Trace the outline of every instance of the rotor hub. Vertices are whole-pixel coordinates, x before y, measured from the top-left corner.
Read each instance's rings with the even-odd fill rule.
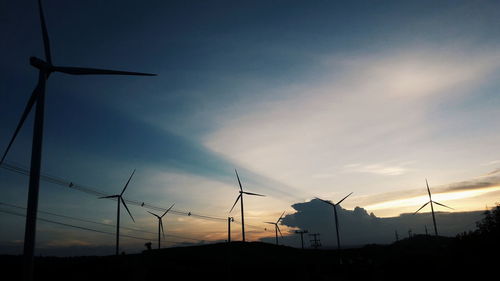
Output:
[[[53,72],[53,68],[52,65],[43,60],[36,57],[30,57],[30,64],[34,67],[46,72]]]

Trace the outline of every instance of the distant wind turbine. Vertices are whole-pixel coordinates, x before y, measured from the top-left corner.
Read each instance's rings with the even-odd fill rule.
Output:
[[[33,132],[30,174],[27,209],[24,244],[24,252],[25,262],[24,267],[25,280],[33,280],[33,262],[36,231],[36,224],[38,201],[40,175],[42,151],[45,93],[46,82],[52,73],[57,72],[74,75],[128,75],[153,76],[156,74],[89,68],[57,66],[52,64],[52,60],[48,33],[43,12],[41,0],[38,0],[38,6],[45,56],[45,61],[35,57],[30,57],[30,64],[39,70],[38,82],[27,103],[19,122],[9,143],[0,161],[0,166],[6,157],[15,139],[22,127],[28,115],[36,103],[34,126]]]
[[[146,211],[149,213],[154,216],[158,219],[158,249],[160,249],[161,243],[161,235],[162,233],[164,238],[165,236],[164,229],[163,227],[162,218],[172,209],[175,204],[175,203],[163,213],[164,214],[160,216],[156,214],[149,211]]]
[[[231,212],[234,208],[238,201],[239,200],[241,205],[241,209],[242,229],[242,239],[244,243],[245,241],[245,236],[244,221],[244,217],[243,198],[243,194],[256,196],[260,196],[264,197],[266,195],[264,195],[243,191],[241,182],[239,178],[239,176],[236,169],[235,170],[235,171],[237,178],[240,190],[239,189],[239,194],[237,198],[230,211],[228,212]]]
[[[334,211],[335,222],[336,232],[337,242],[338,250],[340,250],[340,243],[339,226],[337,212],[337,206],[348,197],[354,192],[352,192],[346,196],[342,199],[336,203],[334,203],[328,200],[324,200],[317,197],[315,198],[322,201],[332,206]]]
[[[271,224],[275,226],[275,231],[276,245],[278,245],[278,232],[283,239],[283,236],[280,230],[279,225],[280,221],[281,221],[285,212],[282,213],[282,214],[276,222],[266,222],[267,224]]]
[[[119,238],[120,218],[120,205],[123,204],[131,218],[135,223],[135,221],[128,208],[122,196],[128,186],[129,183],[135,172],[135,168],[128,180],[123,189],[121,193],[117,195],[113,195],[101,197],[98,199],[109,198],[116,198],[117,200],[117,218],[116,227],[117,225],[116,234],[116,249],[115,254],[118,255],[119,253]]]
[[[430,203],[433,221],[435,233],[435,236],[438,236],[438,232],[436,223],[434,210],[433,205],[434,204],[436,204],[450,209],[454,209],[445,205],[432,200],[430,189],[426,178],[426,184],[429,197],[429,201],[419,208],[414,214],[414,215],[416,214],[427,205]]]

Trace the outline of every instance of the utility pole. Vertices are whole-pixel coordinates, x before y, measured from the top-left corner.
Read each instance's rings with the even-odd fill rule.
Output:
[[[428,235],[428,231],[426,225],[424,225],[425,229],[425,233],[427,237]]]
[[[228,217],[228,238],[227,240],[229,244],[231,241],[231,222],[234,222],[234,218],[232,217]]]
[[[410,228],[408,231],[408,236],[410,240],[412,236],[412,231]]]
[[[304,249],[304,245],[303,234],[308,233],[308,230],[302,230],[300,231],[296,230],[295,232],[296,234],[300,234],[301,238],[301,248]]]
[[[311,244],[311,246],[315,249],[316,249],[321,246],[320,237],[319,239],[320,234],[318,233],[312,233],[314,234],[310,234],[308,235],[313,237],[314,238],[310,240]]]
[[[397,230],[395,230],[395,235],[396,241],[399,241],[399,236]]]

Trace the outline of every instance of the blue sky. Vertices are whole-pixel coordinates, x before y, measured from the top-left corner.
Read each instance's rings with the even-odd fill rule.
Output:
[[[479,189],[477,183],[487,182],[480,191],[466,196],[453,195],[448,203],[463,211],[479,210],[498,201],[498,171],[500,155],[498,125],[499,115],[500,19],[498,3],[491,1],[253,1],[80,1],[64,2],[47,0],[44,4],[54,63],[61,65],[97,67],[157,73],[157,77],[78,77],[56,74],[48,80],[43,162],[43,172],[113,193],[121,189],[132,169],[138,170],[125,196],[167,207],[175,201],[177,209],[225,217],[237,194],[234,168],[238,169],[247,190],[269,195],[265,198],[247,198],[246,203],[247,222],[257,226],[286,210],[293,212],[291,205],[319,196],[334,200],[354,190],[352,198],[344,203],[345,208],[364,207],[380,216],[393,216],[416,209],[421,203],[406,200],[425,194],[425,177],[436,192]],[[0,5],[1,44],[0,87],[0,147],[6,146],[36,80],[37,72],[27,63],[30,55],[42,56],[41,35],[35,1],[3,1]],[[40,209],[113,223],[115,215],[113,202],[102,202],[90,196],[42,183]],[[75,245],[101,246],[112,245],[112,237],[107,240],[49,225],[40,229],[39,247],[46,245],[70,246]],[[172,232],[207,240],[225,239],[225,224],[172,215]],[[0,192],[2,200],[25,206],[28,181],[25,177],[0,169]],[[29,119],[6,160],[28,167],[32,123]],[[5,214],[0,216],[0,222],[14,231],[0,236],[4,243],[22,240],[23,222]],[[155,221],[141,208],[131,207],[138,220],[135,227],[154,228]],[[128,249],[140,248],[135,241],[129,241]],[[250,235],[254,240],[270,233],[256,233]],[[133,224],[124,217],[123,224]]]

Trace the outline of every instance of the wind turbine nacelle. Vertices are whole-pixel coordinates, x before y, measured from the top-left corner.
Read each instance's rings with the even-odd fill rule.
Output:
[[[43,60],[36,57],[30,57],[30,64],[35,67],[41,70],[52,71],[52,66],[48,63]]]

